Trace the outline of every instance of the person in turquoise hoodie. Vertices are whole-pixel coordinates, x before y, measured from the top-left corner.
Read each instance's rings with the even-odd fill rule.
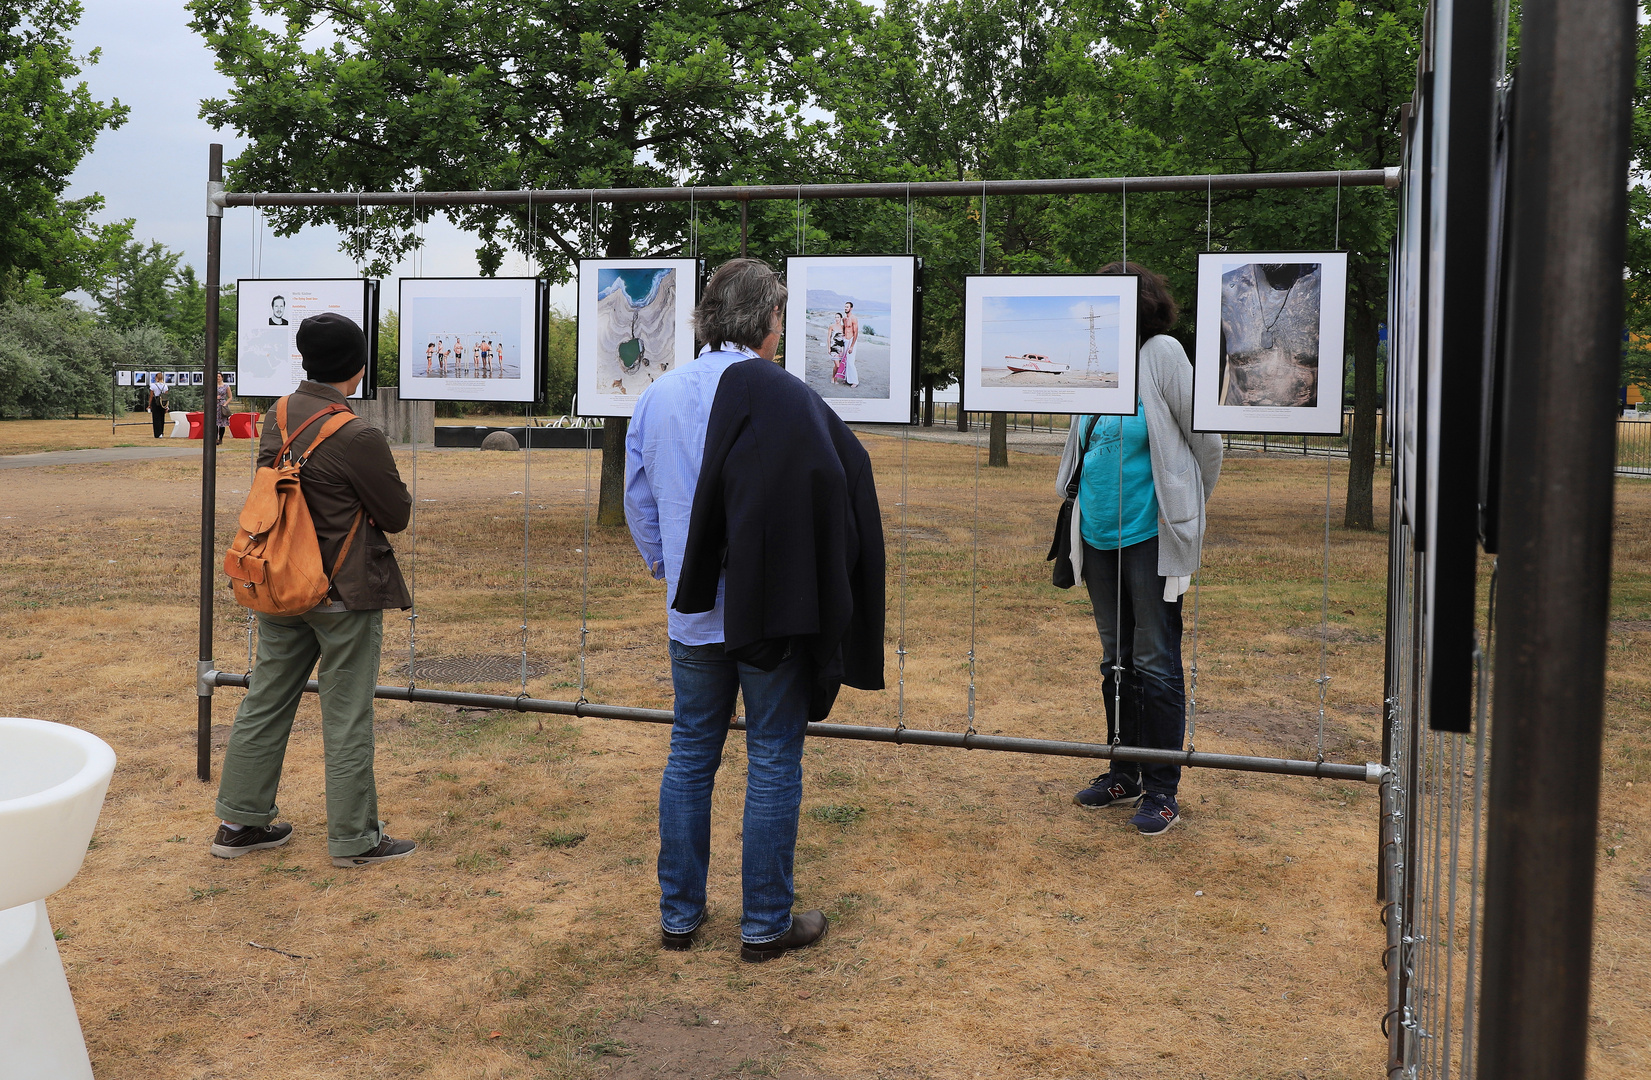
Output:
[[[1204,506],[1221,472],[1222,443],[1218,435],[1192,431],[1192,368],[1180,343],[1166,333],[1179,314],[1165,278],[1135,263],[1108,265],[1101,274],[1130,273],[1139,276],[1140,392],[1134,416],[1075,417],[1056,480],[1062,495],[1081,458],[1082,468],[1072,549],[1075,576],[1086,583],[1103,649],[1103,688],[1109,731],[1124,746],[1180,750],[1185,731],[1185,697],[1181,650],[1181,596],[1198,566],[1205,524]],[[1131,823],[1144,836],[1160,836],[1179,820],[1179,765],[1115,762],[1074,796],[1077,804],[1088,808],[1135,807]]]

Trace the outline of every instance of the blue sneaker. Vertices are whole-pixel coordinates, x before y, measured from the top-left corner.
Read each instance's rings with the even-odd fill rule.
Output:
[[[1085,808],[1122,807],[1134,807],[1143,797],[1138,783],[1108,772],[1092,780],[1089,786],[1074,795],[1074,803]]]
[[[1140,807],[1130,821],[1142,836],[1154,837],[1162,835],[1179,820],[1178,803],[1173,796],[1148,792],[1142,798]]]

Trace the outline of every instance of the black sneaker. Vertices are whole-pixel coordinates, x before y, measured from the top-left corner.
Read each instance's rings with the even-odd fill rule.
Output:
[[[410,855],[416,848],[416,843],[409,840],[396,840],[386,836],[381,836],[381,842],[374,848],[356,855],[331,857],[333,865],[340,867],[357,867],[384,862]]]
[[[1134,825],[1142,836],[1155,837],[1162,835],[1179,820],[1178,803],[1174,797],[1157,793],[1146,793],[1137,812],[1130,820],[1130,824]]]
[[[292,825],[283,823],[232,830],[221,824],[216,833],[209,852],[214,856],[227,859],[236,858],[249,852],[280,847],[290,840],[293,829]]]
[[[1089,786],[1077,793],[1073,800],[1075,804],[1088,808],[1100,808],[1114,806],[1133,807],[1142,799],[1142,791],[1137,783],[1109,772],[1093,779]]]

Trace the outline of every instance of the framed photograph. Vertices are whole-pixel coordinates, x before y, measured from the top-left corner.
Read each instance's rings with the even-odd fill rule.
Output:
[[[133,373],[129,370],[117,370],[115,374],[117,386],[127,387],[133,385],[132,377]]]
[[[966,277],[962,403],[968,410],[1118,415],[1133,415],[1137,408],[1138,333],[1138,278],[1132,275],[973,275]]]
[[[544,336],[548,286],[537,278],[402,278],[399,295],[399,351],[400,395],[403,400],[530,402],[538,400],[543,386]]]
[[[164,373],[165,384],[169,386],[178,385],[178,377],[180,373],[173,371],[168,371]]]
[[[693,359],[697,352],[690,319],[697,299],[701,263],[694,259],[581,259],[578,268],[577,386],[576,413],[581,416],[630,417],[637,398],[658,376]]]
[[[1210,432],[1239,432],[1293,435],[1339,435],[1343,427],[1343,371],[1347,257],[1345,253],[1213,252],[1199,255],[1194,384],[1194,430]]]
[[[296,331],[304,319],[330,310],[344,315],[363,328],[368,346],[367,374],[353,398],[376,396],[377,336],[379,282],[371,279],[239,279],[237,285],[236,368],[249,376],[239,389],[243,395],[253,397],[280,397],[294,392],[305,376],[296,343]]]
[[[189,381],[191,386],[202,386],[204,383],[204,372],[189,372]]]
[[[921,261],[910,255],[828,255],[789,257],[786,262],[788,301],[785,317],[785,368],[813,388],[845,421],[910,423],[913,419]]]

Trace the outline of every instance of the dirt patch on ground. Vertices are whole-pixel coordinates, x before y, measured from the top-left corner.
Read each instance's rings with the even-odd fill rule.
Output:
[[[695,1080],[764,1076],[782,1080],[835,1080],[830,1075],[791,1062],[792,1053],[800,1044],[801,1037],[792,1026],[754,1023],[734,1015],[722,1016],[683,1006],[656,1011],[640,1018],[621,1021],[609,1029],[606,1051],[598,1066],[604,1075],[619,1080],[643,1080],[647,1078],[691,1078]]]
[[[1328,626],[1290,627],[1285,632],[1291,636],[1316,641],[1324,640],[1334,643],[1357,642],[1361,643],[1379,640],[1380,635],[1368,633],[1349,626],[1332,624]]]
[[[1282,714],[1264,710],[1233,710],[1198,714],[1198,732],[1246,741],[1259,753],[1313,761],[1317,755],[1318,718],[1316,713]],[[1324,727],[1324,755],[1326,760],[1349,762],[1380,760],[1381,742],[1378,734],[1374,738],[1361,721],[1339,719],[1327,715]]]

